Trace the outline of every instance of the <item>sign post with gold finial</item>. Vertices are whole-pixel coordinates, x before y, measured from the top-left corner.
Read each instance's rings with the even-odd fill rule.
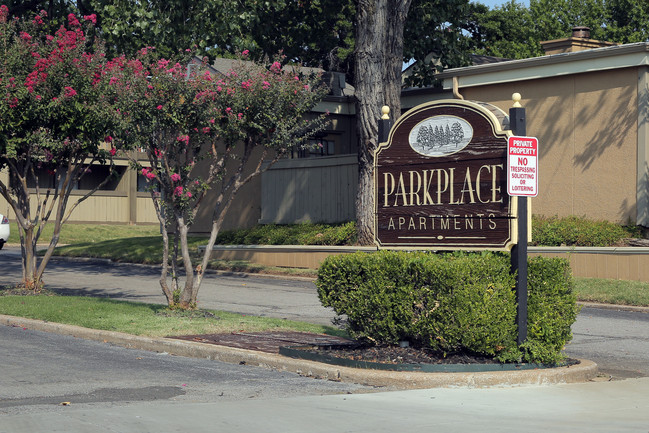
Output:
[[[528,205],[526,196],[511,197],[518,200],[518,213],[517,217],[518,221],[518,242],[511,248],[511,268],[516,277],[517,315],[518,336],[516,341],[520,346],[525,340],[527,336],[528,302],[528,294],[527,285],[528,277],[527,254],[528,230]],[[526,115],[525,108],[520,105],[521,95],[518,93],[514,93],[511,98],[514,102],[513,107],[509,109],[510,128],[515,136],[526,136]]]
[[[381,109],[382,115],[379,121],[379,129],[378,131],[379,143],[387,142],[389,134],[391,128],[393,123],[389,117],[390,109],[388,106],[383,106]]]

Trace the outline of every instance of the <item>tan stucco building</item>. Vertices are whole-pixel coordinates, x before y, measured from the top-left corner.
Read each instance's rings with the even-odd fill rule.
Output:
[[[527,114],[527,134],[539,138],[539,196],[533,200],[533,214],[563,216],[572,215],[649,226],[649,129],[647,123],[649,103],[649,43],[640,43],[614,46],[608,43],[584,43],[583,38],[572,38],[548,42],[553,53],[541,57],[447,70],[441,74],[446,89],[465,99],[489,102],[507,111],[512,106],[511,95],[515,92],[521,93]]]

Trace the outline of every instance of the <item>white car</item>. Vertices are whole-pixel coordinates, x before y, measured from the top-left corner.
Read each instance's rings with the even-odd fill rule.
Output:
[[[1,214],[0,215],[0,249],[2,249],[4,245],[8,240],[9,239],[10,231],[9,221],[7,217]]]

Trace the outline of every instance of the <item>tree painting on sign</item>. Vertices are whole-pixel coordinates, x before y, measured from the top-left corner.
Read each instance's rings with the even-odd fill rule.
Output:
[[[420,154],[427,156],[443,156],[452,154],[465,148],[469,143],[473,136],[473,129],[469,123],[459,117],[442,115],[433,117],[425,120],[416,125],[412,130],[409,136],[409,143],[413,150]]]

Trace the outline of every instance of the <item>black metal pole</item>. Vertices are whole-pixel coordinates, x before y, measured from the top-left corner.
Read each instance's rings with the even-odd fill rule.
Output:
[[[528,278],[527,259],[528,221],[527,197],[523,196],[516,197],[518,204],[518,241],[511,251],[511,266],[512,272],[516,274],[517,316],[517,325],[518,329],[517,344],[521,345],[527,337],[527,320],[528,316],[527,305],[528,297],[527,282]],[[515,107],[509,109],[510,126],[515,136],[526,136],[526,117],[525,108],[519,107]]]

